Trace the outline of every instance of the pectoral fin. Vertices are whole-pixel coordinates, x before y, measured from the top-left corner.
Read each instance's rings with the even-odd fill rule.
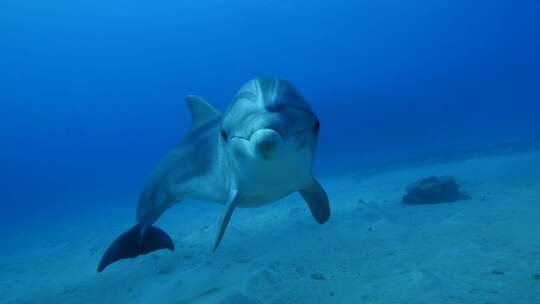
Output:
[[[330,215],[330,209],[327,195],[325,191],[316,179],[312,178],[310,185],[304,189],[298,191],[307,203],[316,221],[321,224],[325,223],[329,219]]]
[[[216,237],[213,249],[213,251],[215,251],[219,245],[222,239],[228,224],[230,220],[235,207],[236,207],[236,198],[238,193],[238,189],[233,189],[230,194],[229,199],[226,205],[226,209],[225,212],[222,217],[220,223]]]

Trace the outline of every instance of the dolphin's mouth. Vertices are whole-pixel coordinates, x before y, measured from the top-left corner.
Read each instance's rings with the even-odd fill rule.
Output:
[[[257,130],[253,133],[250,139],[250,144],[255,154],[262,156],[262,158],[267,159],[271,158],[278,151],[284,140],[283,136],[277,131],[273,129],[267,128]]]
[[[307,129],[302,129],[285,133],[282,131],[271,128],[264,128],[256,131],[251,135],[249,140],[251,140],[252,139],[254,134],[260,131],[267,132],[278,133],[282,140],[287,140],[292,137],[299,135],[308,131]]]
[[[284,139],[288,139],[286,138],[291,137],[302,133],[307,132],[307,129],[302,129],[294,131],[284,133],[283,131],[278,130],[271,128],[264,128],[256,131],[265,130],[272,131],[277,133]]]
[[[309,129],[305,129],[305,128],[287,132],[285,136],[273,128],[263,128],[255,131],[250,137],[236,135],[230,136],[230,139],[238,140],[244,142],[238,146],[244,153],[257,159],[271,160],[281,151],[290,151],[288,148],[296,147],[296,150],[301,150],[307,144],[307,138],[306,134],[309,133]],[[284,150],[285,147],[289,147]]]
[[[308,132],[308,130],[306,129],[302,129],[290,132],[284,134],[278,130],[271,128],[261,128],[263,129],[259,129],[252,133],[249,137],[237,135],[234,135],[230,136],[231,139],[236,138],[234,139],[239,139],[249,141],[253,140],[252,139],[254,134],[259,131],[265,131],[275,132],[279,134],[282,139],[286,140],[291,137],[293,137],[300,134]]]

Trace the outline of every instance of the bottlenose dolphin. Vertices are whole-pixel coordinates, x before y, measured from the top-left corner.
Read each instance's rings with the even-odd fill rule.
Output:
[[[174,251],[174,245],[170,237],[162,230],[151,225],[169,208],[184,199],[206,200],[225,205],[225,210],[220,222],[213,248],[214,252],[221,241],[235,207],[249,208],[269,204],[297,191],[307,203],[316,221],[321,224],[329,220],[330,212],[327,194],[312,174],[312,166],[320,125],[318,118],[310,106],[291,83],[283,80],[268,78],[258,78],[248,82],[239,91],[223,115],[202,98],[195,96],[186,96],[186,102],[192,117],[192,126],[184,139],[161,160],[150,177],[139,199],[135,226],[118,237],[105,252],[96,271],[101,272],[109,265],[119,260],[146,254],[159,249],[169,249]]]

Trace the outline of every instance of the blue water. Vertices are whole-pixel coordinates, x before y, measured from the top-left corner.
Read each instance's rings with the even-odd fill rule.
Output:
[[[78,207],[91,211],[94,206],[120,198],[134,198],[117,202],[134,210],[137,196],[156,162],[178,142],[189,127],[190,118],[182,98],[190,93],[202,96],[223,111],[243,82],[258,76],[282,77],[295,84],[317,112],[322,123],[316,167],[320,174],[338,172],[441,151],[467,149],[540,138],[540,5],[539,1],[399,1],[395,0],[365,1],[340,0],[336,1],[223,1],[177,1],[1,0],[0,5],[0,147],[1,223],[10,227],[66,215],[76,219]]]
[[[94,199],[141,186],[156,161],[182,136],[190,122],[183,100],[185,94],[199,94],[223,110],[242,83],[256,76],[278,76],[292,81],[313,105],[323,122],[318,162],[324,167],[332,168],[331,161],[341,155],[369,158],[372,151],[421,151],[529,138],[539,134],[540,27],[538,1],[471,1],[456,3],[449,1],[291,1],[284,3],[277,1],[114,1],[7,1],[1,3],[0,95],[2,114],[0,122],[3,204],[13,211],[20,207],[33,208],[68,199]]]

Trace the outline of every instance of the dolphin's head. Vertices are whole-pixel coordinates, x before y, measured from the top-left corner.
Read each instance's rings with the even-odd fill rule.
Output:
[[[223,117],[221,128],[221,143],[224,147],[230,161],[238,165],[255,165],[264,168],[265,164],[280,166],[285,169],[295,170],[295,162],[305,163],[310,171],[320,125],[319,120],[309,105],[293,85],[284,80],[265,78],[258,78],[248,82],[239,91]]]

